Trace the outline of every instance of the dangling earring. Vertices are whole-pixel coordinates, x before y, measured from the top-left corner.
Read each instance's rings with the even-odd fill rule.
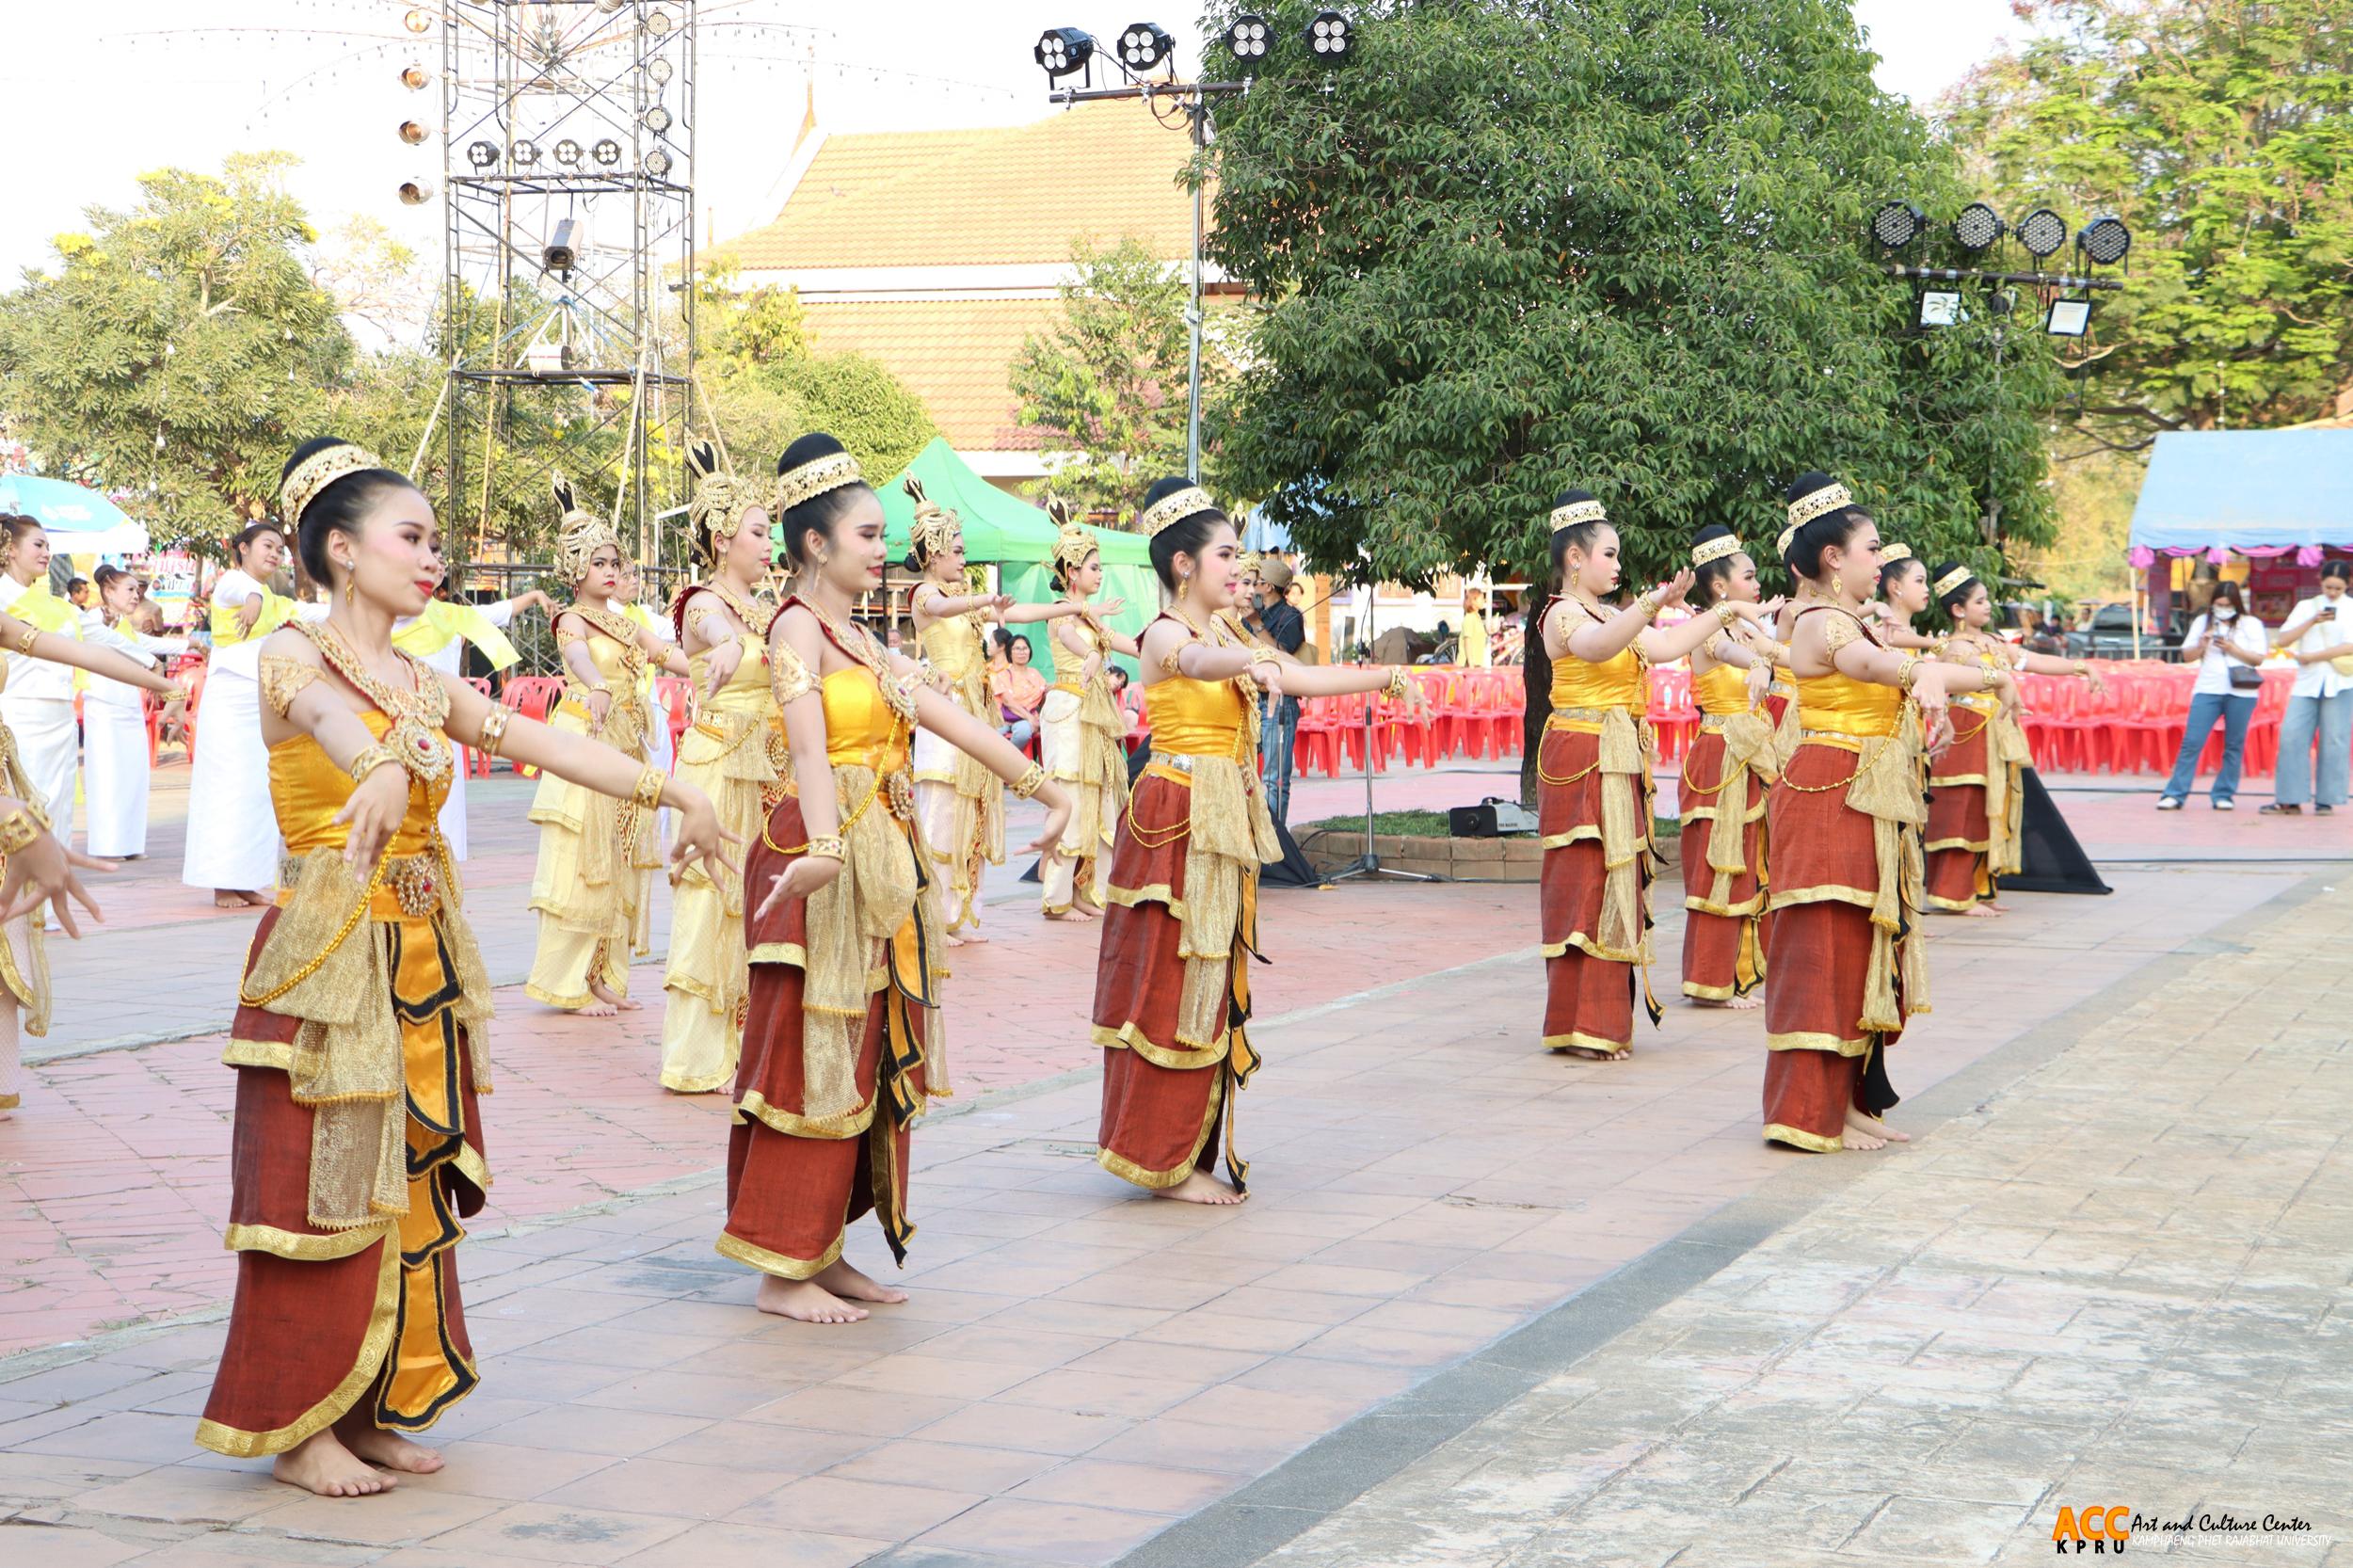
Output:
[[[347,565],[344,596],[346,609],[352,608],[356,602],[356,570]]]
[[[1190,584],[1190,573],[1180,577],[1176,597],[1180,602],[1185,600],[1189,592]]]

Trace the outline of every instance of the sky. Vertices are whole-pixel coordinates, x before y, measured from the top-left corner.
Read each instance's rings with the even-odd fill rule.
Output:
[[[86,206],[131,204],[139,173],[167,165],[215,170],[226,152],[287,148],[305,159],[291,183],[323,232],[358,214],[383,220],[438,264],[441,231],[436,207],[405,208],[393,195],[403,179],[439,176],[440,146],[405,147],[394,128],[422,108],[438,116],[438,94],[405,91],[398,73],[412,59],[439,69],[439,41],[414,40],[401,25],[412,0],[249,0],[198,6],[180,0],[98,0],[98,4],[14,6],[0,88],[18,133],[6,173],[7,217],[0,229],[0,286],[51,260],[50,236],[81,228]],[[1052,111],[1029,50],[1044,25],[1082,25],[1107,40],[1130,15],[1022,0],[868,0],[863,5],[817,7],[803,0],[702,0],[697,193],[701,228],[725,238],[774,217],[789,152],[812,88],[820,124],[831,131],[938,128],[1026,120]],[[2018,27],[2007,0],[1857,0],[1855,10],[1881,58],[1880,84],[1925,106]],[[1189,59],[1193,30],[1173,8],[1161,15]]]

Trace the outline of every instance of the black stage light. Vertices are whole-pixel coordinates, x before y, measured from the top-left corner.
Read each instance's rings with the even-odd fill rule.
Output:
[[[536,165],[539,157],[539,150],[535,142],[527,138],[516,141],[513,145],[510,155],[515,165],[520,168],[529,168]]]
[[[469,144],[467,151],[468,161],[475,169],[487,169],[495,166],[499,159],[499,150],[496,145],[486,140],[477,140]]]
[[[1033,50],[1033,58],[1051,79],[1083,70],[1091,59],[1096,48],[1096,40],[1081,29],[1064,27],[1049,29],[1043,33]]]
[[[1353,24],[1338,11],[1326,9],[1318,12],[1308,24],[1304,36],[1312,53],[1328,59],[1341,58],[1353,51]]]
[[[2089,297],[2080,299],[2058,299],[2052,302],[2046,323],[2046,331],[2050,336],[2081,337],[2087,333],[2091,311],[2091,302]]]
[[[1164,29],[1153,23],[1133,23],[1123,29],[1119,37],[1119,52],[1122,64],[1130,72],[1145,72],[1155,68],[1172,53],[1175,41]]]
[[[1973,253],[1981,252],[1998,242],[2007,232],[2007,227],[1990,205],[1980,201],[1972,203],[1962,209],[1952,224],[1952,236],[1963,250]]]
[[[2121,262],[2131,248],[2132,238],[2126,226],[2113,215],[2096,216],[2077,235],[2077,246],[2088,261],[2095,264],[2112,265]]]
[[[644,162],[644,167],[647,173],[657,179],[665,178],[672,168],[672,159],[668,152],[658,147],[647,152]]]
[[[1243,13],[1236,18],[1224,34],[1224,40],[1228,50],[1237,59],[1247,62],[1264,58],[1268,51],[1270,29],[1264,18],[1255,13]]]
[[[560,140],[552,150],[553,155],[558,164],[568,168],[575,168],[581,161],[584,150],[575,139],[567,137]]]
[[[1869,229],[1872,239],[1885,248],[1898,250],[1908,248],[1917,240],[1925,228],[1925,216],[1920,208],[1908,201],[1898,200],[1884,202],[1875,212],[1870,221]]]
[[[2039,260],[2046,259],[2058,251],[2065,243],[2068,232],[2066,222],[2048,208],[2040,208],[2031,213],[2017,226],[2016,232],[2021,244]]]
[[[622,152],[620,145],[616,139],[608,137],[598,140],[593,146],[591,154],[598,166],[610,168],[618,164]]]
[[[575,219],[568,217],[559,221],[551,239],[543,248],[543,265],[547,271],[568,274],[576,264],[575,237],[577,227]]]

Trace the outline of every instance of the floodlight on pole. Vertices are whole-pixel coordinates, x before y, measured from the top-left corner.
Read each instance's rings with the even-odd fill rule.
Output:
[[[2057,253],[2065,244],[2068,233],[2066,222],[2049,208],[2038,208],[2017,225],[2016,233],[2022,245],[2038,259],[2045,259]]]
[[[643,121],[647,128],[657,135],[667,133],[673,122],[673,118],[666,106],[657,104],[645,110]]]
[[[430,139],[431,133],[425,126],[416,120],[405,120],[399,125],[397,133],[401,141],[409,146],[422,146]]]
[[[668,152],[658,147],[648,151],[644,160],[644,168],[647,173],[657,179],[666,178],[672,169],[672,160]]]
[[[468,145],[467,155],[469,164],[477,170],[486,170],[495,166],[499,160],[500,152],[495,144],[486,140],[474,140]]]
[[[511,158],[518,168],[529,168],[536,165],[539,157],[539,150],[535,141],[526,138],[514,142],[511,152]]]
[[[429,72],[421,64],[410,64],[401,72],[402,84],[410,90],[422,90],[429,85],[432,79]]]
[[[1224,34],[1224,41],[1228,52],[1239,61],[1246,63],[1263,59],[1268,52],[1270,34],[1269,24],[1263,17],[1255,13],[1242,13],[1230,24]]]
[[[404,26],[412,34],[423,35],[431,29],[434,18],[424,7],[410,8],[404,15]]]
[[[1119,35],[1118,47],[1121,64],[1130,72],[1147,72],[1156,68],[1173,53],[1174,40],[1166,31],[1156,24],[1143,22],[1129,24]]]
[[[2087,333],[2091,311],[2091,300],[2087,297],[2080,299],[2057,299],[2052,302],[2045,325],[2045,330],[2050,336],[2081,337]]]
[[[1889,250],[1900,250],[1910,247],[1920,237],[1926,227],[1926,216],[1920,208],[1907,200],[1894,200],[1882,203],[1874,213],[1869,223],[1870,235],[1877,244]]]
[[[414,206],[424,204],[430,200],[434,193],[433,185],[425,182],[411,180],[401,184],[398,189],[399,200],[405,204]]]
[[[1980,252],[1998,243],[2007,232],[2007,226],[1990,205],[1978,200],[1963,208],[1954,220],[1951,229],[1954,240],[1963,250],[1973,253]]]
[[[592,159],[600,167],[611,168],[619,164],[622,153],[620,144],[614,138],[606,137],[597,140],[591,151]]]
[[[568,274],[576,264],[577,257],[575,239],[578,225],[576,219],[568,217],[558,222],[551,238],[542,252],[543,267],[549,272]]]
[[[1341,59],[1352,53],[1353,44],[1353,26],[1348,18],[1338,11],[1326,9],[1318,12],[1307,24],[1304,36],[1311,52],[1327,60]]]
[[[1092,58],[1096,49],[1096,40],[1082,29],[1064,27],[1048,29],[1041,35],[1033,50],[1033,58],[1049,78],[1057,78],[1083,70]]]
[[[2089,264],[2112,266],[2121,262],[2131,248],[2132,238],[2126,226],[2116,216],[2104,214],[2096,216],[2077,233],[2076,247]]]
[[[552,154],[558,164],[567,168],[577,168],[584,154],[583,148],[577,140],[566,136],[552,148]]]

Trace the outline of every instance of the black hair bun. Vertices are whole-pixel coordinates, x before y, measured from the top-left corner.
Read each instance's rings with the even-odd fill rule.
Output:
[[[808,463],[828,456],[841,454],[846,450],[839,440],[824,432],[809,432],[789,444],[777,460],[776,472],[780,475]]]
[[[1831,476],[1818,471],[1808,471],[1792,481],[1785,490],[1785,501],[1786,504],[1794,504],[1807,496],[1828,488],[1835,482]]]

